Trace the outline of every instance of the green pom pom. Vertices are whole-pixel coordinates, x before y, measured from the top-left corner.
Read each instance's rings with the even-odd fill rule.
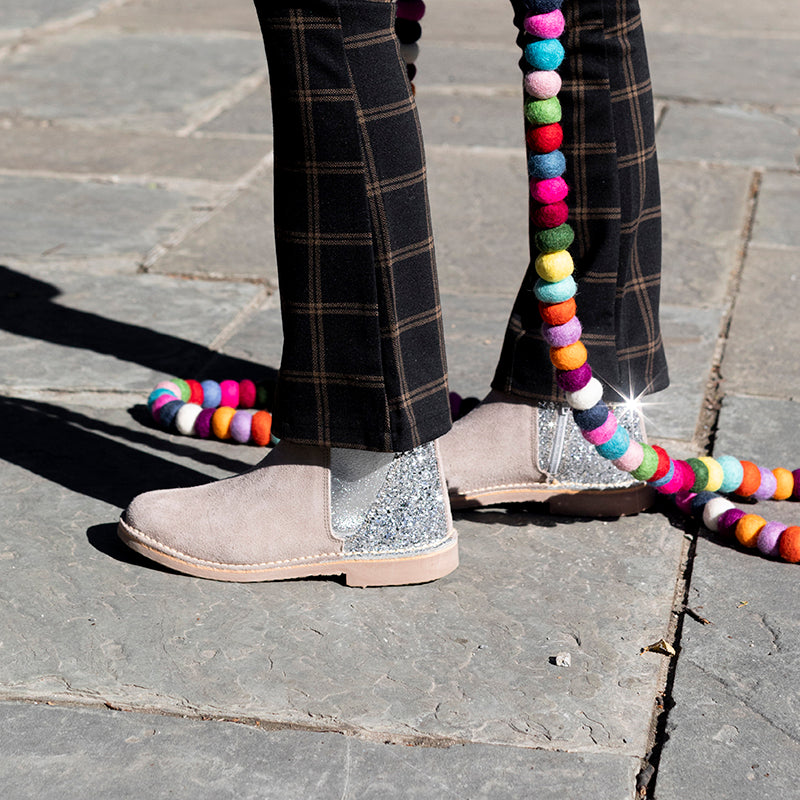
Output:
[[[561,107],[560,102],[556,96],[545,100],[533,100],[527,103],[525,107],[525,116],[528,122],[532,125],[541,126],[559,122],[561,119]]]
[[[539,231],[535,236],[535,245],[541,253],[552,253],[568,249],[573,242],[574,238],[574,232],[572,228],[569,224],[563,224],[558,227]]]
[[[709,474],[709,470],[705,463],[704,463],[697,458],[688,458],[687,462],[695,475],[695,482],[690,491],[699,492],[705,490],[708,484]]]
[[[180,390],[182,402],[189,402],[191,395],[191,389],[188,384],[185,380],[176,377],[173,381],[178,387]]]
[[[642,444],[644,456],[642,463],[638,468],[630,473],[636,480],[645,481],[651,478],[658,466],[658,455],[652,447],[646,444]]]

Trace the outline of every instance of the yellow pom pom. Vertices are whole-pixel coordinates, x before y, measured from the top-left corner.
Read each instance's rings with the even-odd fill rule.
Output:
[[[550,282],[557,282],[571,275],[574,271],[574,266],[573,259],[567,250],[562,250],[552,253],[540,254],[535,261],[535,268],[538,275],[544,280]]]
[[[237,410],[227,406],[221,406],[213,413],[211,421],[211,427],[215,436],[220,439],[226,439],[230,438],[230,428],[232,419]]]
[[[715,492],[721,487],[724,479],[724,472],[722,466],[714,459],[710,457],[700,457],[698,460],[702,462],[707,468],[709,473],[705,489],[706,491]]]
[[[755,514],[747,514],[740,518],[736,525],[735,532],[736,537],[741,544],[747,547],[755,547],[757,543],[758,535],[767,522],[763,517]]]

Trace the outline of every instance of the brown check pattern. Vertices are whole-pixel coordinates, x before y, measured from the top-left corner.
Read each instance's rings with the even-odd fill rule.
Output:
[[[284,342],[274,413],[275,435],[302,443],[402,451],[442,435],[450,426],[445,353],[426,184],[426,168],[416,108],[394,33],[394,5],[388,0],[302,0],[290,3],[256,0],[268,58],[275,127],[275,224]]]
[[[565,0],[562,9],[568,26],[562,41],[568,54],[561,68],[563,87],[560,96],[567,172],[565,176],[571,190],[567,200],[576,238],[571,250],[576,266],[578,314],[593,371],[606,385],[628,397],[666,389],[668,378],[659,325],[661,250],[661,215],[651,86],[639,6],[635,0]],[[510,318],[493,386],[499,390],[538,400],[562,400],[540,329],[541,323],[533,288],[537,275],[530,265]],[[518,28],[524,15],[524,0],[513,0]],[[531,258],[537,254],[532,239],[537,230],[531,225]],[[523,47],[531,38],[521,33],[517,40]]]

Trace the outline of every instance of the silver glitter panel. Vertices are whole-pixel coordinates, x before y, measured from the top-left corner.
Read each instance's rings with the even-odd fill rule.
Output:
[[[609,461],[598,454],[594,446],[585,440],[569,412],[558,472],[549,476],[548,484],[561,484],[568,488],[603,488],[632,486],[638,483],[627,473],[618,469]],[[559,415],[562,404],[544,404],[539,407],[539,466],[544,472],[549,472]],[[634,439],[642,440],[642,427],[640,415],[636,409],[628,406],[609,404],[621,425]]]
[[[357,531],[361,527],[374,500],[384,482],[395,457],[393,453],[374,452],[340,448],[332,448],[330,459],[331,483],[331,525],[334,532],[340,536]]]
[[[345,537],[344,554],[366,553],[391,556],[399,552],[417,552],[437,546],[447,539],[449,534],[445,504],[434,444],[428,443],[406,452],[397,454],[391,464],[384,483],[359,530]]]

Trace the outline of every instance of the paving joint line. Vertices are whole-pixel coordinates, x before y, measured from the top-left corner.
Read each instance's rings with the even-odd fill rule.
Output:
[[[723,312],[700,413],[695,431],[695,440],[706,455],[710,455],[713,451],[718,429],[720,411],[725,394],[721,387],[722,381],[721,371],[745,266],[751,243],[760,192],[764,174],[763,170],[753,170],[750,183],[747,214],[740,237],[740,248],[737,262],[730,275],[723,305]]]
[[[275,154],[271,151],[252,168],[231,186],[229,190],[222,195],[214,207],[196,215],[189,223],[175,230],[162,242],[157,244],[149,250],[140,263],[138,270],[140,274],[149,273],[156,262],[174,248],[180,244],[191,234],[208,222],[236,199],[253,181],[266,172],[272,166]]]

